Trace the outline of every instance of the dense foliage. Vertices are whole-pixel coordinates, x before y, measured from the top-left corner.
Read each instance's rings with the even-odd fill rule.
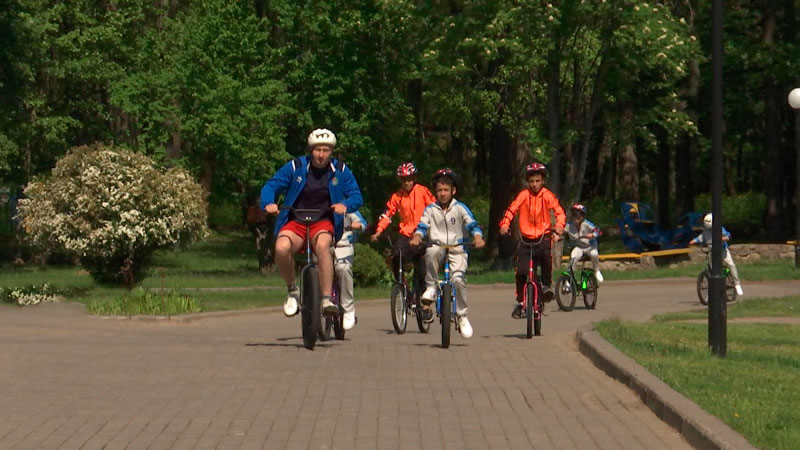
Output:
[[[494,225],[519,184],[519,167],[533,159],[546,161],[551,169],[550,185],[566,205],[581,198],[616,204],[621,200],[652,201],[662,222],[672,222],[684,212],[700,208],[694,196],[708,191],[710,82],[710,3],[693,0],[568,0],[550,3],[536,0],[459,0],[453,1],[361,0],[301,1],[145,0],[52,2],[43,0],[9,0],[0,6],[0,184],[19,186],[48,171],[71,147],[102,141],[184,167],[198,179],[220,212],[252,204],[262,183],[286,160],[303,152],[303,141],[310,128],[323,125],[336,131],[340,139],[339,153],[356,173],[370,210],[377,212],[392,189],[393,167],[402,160],[415,160],[425,175],[446,163],[464,175],[460,198],[488,201],[487,228],[492,246]],[[759,226],[770,225],[774,237],[791,228],[795,187],[793,113],[784,100],[789,89],[798,86],[798,2],[761,2],[738,0],[725,2],[726,191],[730,196],[751,190],[767,195]]]
[[[28,184],[25,190],[26,198],[20,201],[21,226],[31,240],[41,248],[64,251],[77,256],[83,265],[97,281],[133,283],[141,279],[155,250],[190,243],[206,234],[206,206],[202,189],[185,170],[177,168],[163,169],[157,167],[148,157],[125,150],[96,145],[74,148],[58,162],[49,177],[36,180]]]

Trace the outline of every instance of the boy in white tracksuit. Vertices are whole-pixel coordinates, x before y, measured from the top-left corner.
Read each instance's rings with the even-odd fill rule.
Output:
[[[352,267],[354,259],[354,244],[356,240],[356,233],[364,230],[369,226],[359,211],[345,215],[343,224],[344,230],[342,237],[336,243],[334,247],[335,259],[334,265],[335,273],[339,284],[340,296],[340,303],[344,311],[343,320],[343,326],[345,330],[352,329],[356,324],[355,314],[353,284],[353,276]]]
[[[481,228],[468,207],[454,198],[457,186],[457,177],[454,172],[448,169],[443,169],[434,174],[433,181],[434,193],[437,201],[426,207],[409,245],[419,245],[423,237],[434,243],[449,245],[464,244],[469,233],[473,236],[475,247],[480,248],[485,245]],[[462,337],[469,338],[473,331],[468,319],[467,298],[465,275],[468,265],[468,255],[462,246],[450,249],[449,258],[451,280],[456,290],[456,312]],[[437,246],[431,246],[425,251],[426,273],[426,289],[420,298],[424,305],[429,306],[435,301],[438,291],[438,274],[445,255],[445,249]]]
[[[572,221],[568,222],[565,228],[565,232],[571,240],[575,242],[575,246],[571,252],[569,264],[570,270],[574,270],[574,264],[582,259],[586,254],[590,257],[596,280],[601,283],[604,279],[599,270],[599,254],[597,244],[597,237],[600,233],[599,229],[591,222],[586,219],[587,210],[585,206],[580,204],[574,204],[571,208]]]

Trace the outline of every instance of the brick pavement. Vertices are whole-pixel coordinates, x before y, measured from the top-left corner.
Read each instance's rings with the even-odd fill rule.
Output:
[[[614,316],[643,321],[655,313],[698,307],[692,279],[651,281],[607,282],[602,286],[597,311],[549,312],[544,321],[542,338],[523,339],[524,321],[510,319],[512,289],[506,286],[470,287],[470,312],[475,334],[469,341],[454,335],[450,350],[440,349],[437,323],[428,336],[417,332],[412,322],[406,335],[393,334],[387,302],[367,302],[358,305],[359,324],[345,342],[324,342],[311,352],[302,347],[299,318],[288,319],[276,312],[250,312],[183,323],[103,319],[86,316],[81,305],[64,303],[21,308],[0,304],[0,449],[461,449],[682,449],[690,447],[679,435],[650,412],[628,388],[606,376],[576,350],[575,329],[594,321]],[[786,295],[800,292],[800,282],[746,284],[747,295]]]

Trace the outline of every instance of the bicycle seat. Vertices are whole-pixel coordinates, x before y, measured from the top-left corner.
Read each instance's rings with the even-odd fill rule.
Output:
[[[309,225],[320,220],[320,219],[325,212],[325,210],[317,209],[293,209],[294,216],[294,220],[301,223],[305,225]]]

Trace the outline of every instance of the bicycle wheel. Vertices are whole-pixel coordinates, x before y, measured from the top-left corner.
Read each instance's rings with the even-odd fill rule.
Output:
[[[441,322],[442,330],[441,335],[443,348],[449,348],[450,342],[450,336],[452,316],[452,287],[446,283],[442,290],[441,299],[440,322]]]
[[[320,304],[321,300],[319,286],[319,277],[316,267],[311,266],[304,268],[301,274],[302,298],[301,317],[304,346],[308,349],[312,349],[316,343],[317,338],[320,331],[321,323]]]
[[[537,308],[535,303],[538,299],[536,286],[534,283],[528,282],[525,286],[525,303],[526,329],[526,338],[530,340],[535,332],[538,336],[538,332],[535,330],[537,321],[540,325],[541,310],[541,304]],[[537,309],[540,311],[537,313]]]
[[[598,292],[598,286],[597,281],[593,273],[586,275],[587,284],[587,288],[583,292],[583,301],[586,309],[595,309],[597,300]]]
[[[391,316],[393,327],[397,334],[404,334],[407,327],[407,290],[405,285],[401,283],[395,283],[392,288],[390,300]]]
[[[697,278],[697,293],[701,304],[706,305],[708,304],[709,286],[709,273],[708,268],[699,274]]]
[[[573,311],[577,296],[576,287],[572,285],[571,278],[568,274],[562,274],[558,280],[556,286],[556,298],[559,308],[564,311]]]
[[[737,298],[737,293],[735,289],[735,284],[731,273],[729,272],[725,279],[725,297],[727,302],[735,302]]]
[[[426,334],[430,331],[431,322],[424,322],[422,303],[421,305],[420,296],[418,292],[411,292],[414,298],[415,310],[416,319],[419,331]]]

